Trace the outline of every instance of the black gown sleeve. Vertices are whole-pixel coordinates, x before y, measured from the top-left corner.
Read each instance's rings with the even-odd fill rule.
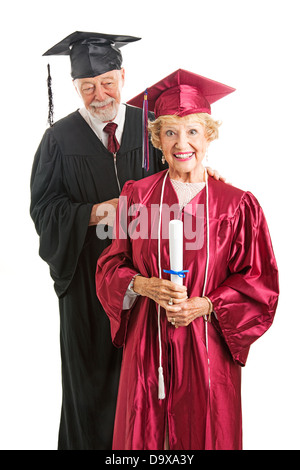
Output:
[[[40,238],[40,244],[39,253],[42,259],[48,263],[55,290],[58,296],[62,297],[66,291],[74,275],[80,254],[82,250],[87,232],[91,212],[93,204],[72,201],[63,183],[63,156],[50,128],[49,128],[44,135],[35,156],[32,171],[30,188],[31,194],[30,214],[35,224],[36,230]]]

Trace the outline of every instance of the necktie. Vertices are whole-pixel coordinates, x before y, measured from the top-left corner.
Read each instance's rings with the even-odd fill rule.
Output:
[[[120,146],[119,143],[116,138],[115,133],[117,126],[117,124],[110,122],[105,126],[103,130],[108,134],[108,145],[107,147],[109,151],[115,154],[119,150]]]

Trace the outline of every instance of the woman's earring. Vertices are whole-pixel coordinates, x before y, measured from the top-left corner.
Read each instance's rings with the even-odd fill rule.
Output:
[[[165,156],[162,154],[162,159],[161,157],[162,164],[165,164],[166,162]]]
[[[208,166],[208,149],[206,149],[205,158],[205,166]]]

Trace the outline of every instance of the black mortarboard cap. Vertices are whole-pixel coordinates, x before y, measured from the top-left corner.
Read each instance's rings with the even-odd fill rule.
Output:
[[[122,66],[122,56],[119,48],[133,42],[140,40],[140,38],[129,36],[113,35],[98,33],[77,31],[68,36],[43,54],[43,56],[56,55],[69,55],[71,62],[71,75],[73,79],[82,78],[94,77],[113,70],[120,70]]]

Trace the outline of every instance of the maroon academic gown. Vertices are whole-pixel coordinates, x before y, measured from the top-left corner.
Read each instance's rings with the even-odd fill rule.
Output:
[[[230,450],[242,449],[241,380],[241,366],[245,365],[250,347],[272,324],[278,300],[278,272],[267,225],[262,209],[253,195],[210,178],[208,182],[209,200],[209,266],[205,293],[213,303],[216,316],[212,315],[212,322],[207,324],[207,339],[203,317],[196,319],[188,326],[175,329],[167,320],[165,311],[161,308],[161,341],[166,399],[158,400],[159,345],[158,340],[157,303],[140,295],[129,310],[123,310],[123,299],[130,281],[136,273],[149,277],[159,277],[158,264],[158,213],[165,171],[137,182],[129,181],[122,192],[117,215],[114,241],[99,258],[96,276],[97,294],[110,320],[112,340],[117,347],[124,347],[115,423],[113,449],[118,450],[163,450],[167,424],[169,432],[169,445],[172,450],[195,450],[199,449]],[[163,197],[162,221],[181,217],[188,229],[184,231],[184,269],[189,271],[184,281],[189,297],[202,296],[207,255],[206,232],[206,189],[202,190],[184,210],[170,215],[169,206],[178,207],[178,198],[168,176]],[[170,269],[168,241],[163,221],[161,235],[161,271]],[[162,271],[162,278],[170,279],[170,275]],[[191,231],[197,234],[192,245]],[[149,224],[145,223],[147,212]]]

